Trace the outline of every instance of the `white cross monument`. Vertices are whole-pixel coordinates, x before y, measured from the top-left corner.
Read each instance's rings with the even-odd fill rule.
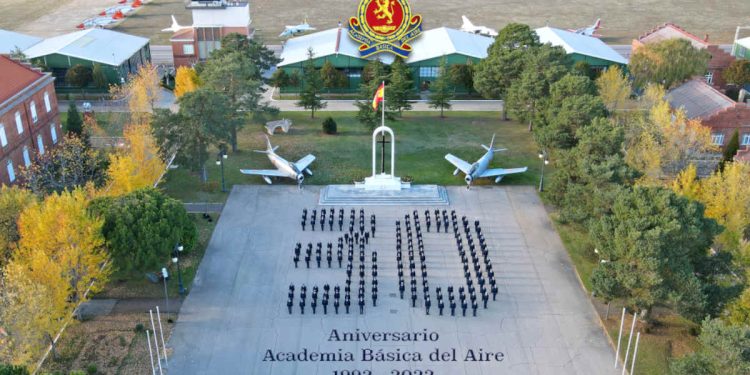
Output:
[[[400,178],[395,176],[395,138],[393,130],[384,125],[374,129],[372,136],[372,176],[366,177],[364,182],[355,184],[357,187],[367,190],[399,190],[410,187],[410,183],[406,182],[402,182]],[[390,136],[391,154],[390,173],[385,173],[385,168],[384,164],[380,174],[377,171],[377,143],[376,139],[379,133],[384,137],[385,132]],[[383,162],[385,161],[384,154],[382,156]],[[385,152],[384,147],[381,152]]]

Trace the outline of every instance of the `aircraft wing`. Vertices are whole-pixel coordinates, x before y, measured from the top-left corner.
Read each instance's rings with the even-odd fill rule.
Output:
[[[446,154],[444,158],[460,170],[465,174],[468,174],[471,169],[471,164],[470,164],[463,160],[451,154]]]
[[[277,170],[256,170],[244,169],[240,169],[240,173],[247,175],[254,175],[272,177],[289,177],[289,175],[281,171]]]
[[[526,166],[521,168],[516,168],[506,169],[502,168],[490,169],[484,171],[479,177],[485,178],[486,177],[493,177],[526,172],[528,168]]]
[[[308,168],[311,163],[316,159],[313,155],[309,154],[298,161],[294,163],[296,168],[300,171],[303,171]]]

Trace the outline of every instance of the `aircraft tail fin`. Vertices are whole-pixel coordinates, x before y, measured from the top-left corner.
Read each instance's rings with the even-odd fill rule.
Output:
[[[594,29],[595,31],[601,28],[601,20],[602,19],[598,18],[595,23],[594,25]]]
[[[266,140],[267,148],[266,150],[254,150],[254,152],[262,153],[266,154],[270,154],[275,153],[279,146],[272,146],[270,140],[266,134],[265,136]]]
[[[505,148],[494,148],[494,145],[495,135],[494,133],[489,147],[483,144],[481,146],[487,151],[498,152],[508,150]]]
[[[462,23],[463,21],[461,28],[466,29],[470,29],[475,27],[471,21],[464,15],[462,15]]]

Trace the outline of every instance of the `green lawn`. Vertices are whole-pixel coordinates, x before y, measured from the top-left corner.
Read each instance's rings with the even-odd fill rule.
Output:
[[[493,134],[497,135],[495,145],[509,150],[497,154],[491,167],[530,167],[528,172],[507,177],[500,183],[507,185],[534,185],[538,183],[540,162],[537,157],[537,148],[526,126],[513,122],[500,120],[498,114],[493,112],[470,112],[450,113],[442,120],[435,112],[409,113],[389,124],[396,134],[396,175],[409,178],[418,184],[463,185],[463,177],[451,175],[455,168],[443,158],[449,152],[470,162],[479,158],[484,152],[480,145],[489,143]],[[305,183],[317,185],[336,184],[349,184],[371,175],[371,132],[358,122],[350,112],[338,112],[330,114],[338,124],[338,135],[325,135],[321,129],[322,119],[330,113],[321,113],[311,120],[308,112],[284,112],[282,116],[293,120],[294,124],[289,134],[280,133],[270,138],[274,146],[280,146],[277,152],[288,160],[295,161],[309,153],[314,154],[318,159],[310,166],[315,175],[307,178]],[[267,169],[272,167],[266,156],[252,151],[265,148],[264,128],[260,125],[247,125],[240,133],[239,151],[230,154],[225,165],[227,191],[235,184],[264,184],[260,177],[241,175],[239,168]],[[202,184],[198,174],[180,168],[170,171],[162,186],[169,195],[187,201],[223,201],[227,195],[219,193],[220,170],[213,157],[207,163],[209,184]],[[489,179],[482,179],[476,183],[482,185],[495,183]],[[291,180],[282,180],[273,183],[294,184]]]

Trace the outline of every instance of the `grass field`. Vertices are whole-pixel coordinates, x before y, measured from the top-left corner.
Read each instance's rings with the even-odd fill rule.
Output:
[[[592,24],[596,18],[602,18],[604,42],[627,45],[635,37],[664,22],[674,22],[701,37],[708,35],[716,43],[731,43],[736,26],[749,24],[750,1],[652,0],[635,0],[626,2],[614,0],[571,0],[563,2],[554,0],[525,1],[521,0],[469,0],[458,2],[446,2],[435,0],[412,0],[412,12],[423,15],[425,29],[443,26],[458,28],[461,24],[461,15],[465,13],[475,24],[499,28],[510,22],[526,23],[534,27],[547,25],[563,28],[578,28]],[[83,19],[94,15],[106,7],[114,5],[116,1],[84,0],[36,0],[32,1],[14,0],[1,0],[0,5],[0,28],[25,32],[42,36],[49,36],[71,31]],[[336,27],[339,21],[346,23],[348,18],[355,15],[357,0],[324,0],[313,3],[307,0],[255,0],[250,2],[252,25],[257,31],[258,38],[268,43],[276,44],[280,42],[278,35],[286,25],[295,25],[307,18],[310,24],[320,30]],[[170,25],[170,15],[174,14],[180,23],[188,25],[192,23],[190,12],[185,9],[183,0],[154,0],[118,26],[115,30],[151,38],[153,44],[159,45],[168,44],[170,35],[160,31]]]
[[[389,124],[396,134],[396,175],[403,177],[410,177],[419,184],[464,185],[463,176],[452,176],[454,169],[443,157],[450,152],[470,162],[474,161],[484,153],[479,144],[489,144],[492,134],[497,134],[496,147],[508,147],[508,151],[497,154],[493,167],[512,167],[529,166],[529,172],[506,177],[500,184],[518,184],[533,185],[538,183],[540,162],[537,158],[537,149],[532,138],[525,125],[501,121],[495,113],[450,113],[447,118],[441,119],[434,113],[407,113],[398,121]],[[305,183],[318,185],[333,184],[351,184],[355,180],[360,181],[371,174],[371,132],[353,118],[354,113],[337,113],[333,115],[338,124],[338,135],[325,135],[321,128],[322,118],[310,119],[309,112],[285,112],[282,116],[292,119],[294,124],[290,133],[273,136],[271,140],[274,145],[280,146],[277,152],[288,160],[295,161],[311,152],[318,158],[311,166],[314,176],[306,178]],[[239,168],[266,169],[272,167],[266,156],[252,151],[266,148],[263,128],[259,125],[249,125],[240,132],[239,152],[230,154],[225,164],[225,174],[227,190],[234,184],[264,184],[260,177],[242,175]],[[225,196],[219,193],[220,169],[215,164],[215,159],[211,158],[207,164],[209,184],[201,184],[199,175],[181,168],[169,172],[163,187],[169,195],[188,201],[223,201]],[[281,179],[273,183],[294,184],[291,180]],[[476,184],[494,183],[487,179],[481,179]]]
[[[606,0],[570,0],[566,1],[546,0],[529,1],[519,0],[470,0],[451,2],[432,0],[412,0],[412,12],[423,15],[425,29],[443,26],[460,28],[462,14],[470,18],[475,25],[484,25],[498,29],[510,22],[526,23],[534,27],[548,25],[561,28],[578,28],[590,25],[598,18],[602,19],[602,32],[606,42],[630,44],[631,39],[664,22],[674,22],[702,37],[706,34],[718,42],[731,42],[737,25],[747,25],[750,12],[750,2],[745,1],[655,0],[636,0],[628,1]],[[321,30],[335,27],[339,21],[346,22],[348,18],[355,15],[357,1],[347,0],[325,0],[312,3],[306,0],[256,0],[251,2],[251,12],[254,26],[265,41],[275,41],[285,25],[299,24],[306,17],[311,25]]]

